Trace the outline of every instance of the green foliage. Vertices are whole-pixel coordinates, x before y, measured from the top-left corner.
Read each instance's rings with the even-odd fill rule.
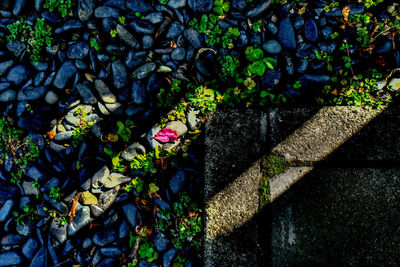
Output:
[[[364,2],[365,7],[370,8],[370,7],[374,7],[383,2],[385,0],[363,0],[363,4]]]
[[[350,14],[348,19],[350,23],[363,23],[367,24],[371,22],[371,16],[367,14]]]
[[[254,31],[255,32],[259,32],[263,24],[263,21],[262,20],[258,20],[256,21],[252,24],[252,28]]]
[[[361,45],[363,48],[368,47],[372,40],[369,35],[369,32],[367,31],[367,27],[363,27],[361,28],[357,28],[357,40]]]
[[[190,92],[186,94],[186,99],[190,102],[190,106],[194,107],[200,110],[204,114],[215,109],[218,106],[216,105],[222,101],[222,99],[221,94],[216,90],[208,88],[205,86],[199,86],[194,89],[194,92]]]
[[[157,171],[155,163],[155,153],[156,152],[152,151],[146,154],[138,155],[130,162],[130,165],[131,169],[135,170],[139,170],[145,175],[149,173],[156,173]]]
[[[221,71],[223,76],[232,78],[234,77],[236,73],[236,69],[240,66],[240,63],[237,57],[233,57],[228,55],[227,56],[223,56],[218,58],[219,62],[221,66]]]
[[[337,32],[333,32],[335,33],[330,34],[330,38],[333,39],[334,39],[339,36],[339,33]]]
[[[247,72],[248,70],[248,75],[250,76],[254,75],[263,76],[267,68],[270,69],[274,69],[277,63],[275,59],[268,57],[264,57],[264,52],[259,48],[254,47],[252,46],[248,46],[245,51],[246,59],[251,62],[252,62],[248,67]]]
[[[46,208],[42,208],[46,211],[48,210],[49,213],[49,216],[55,218],[55,221],[61,226],[68,225],[67,214],[62,214],[53,209],[51,210],[49,210]]]
[[[172,243],[175,248],[182,249],[186,243],[190,243],[195,250],[200,251],[202,242],[201,239],[202,223],[201,210],[198,208],[197,203],[192,200],[186,192],[181,192],[178,196],[178,201],[173,203],[172,209],[160,210],[159,214],[161,218],[156,222],[156,227],[172,237]]]
[[[223,32],[222,30],[217,23],[218,23],[219,17],[213,14],[203,14],[199,22],[197,18],[192,19],[189,23],[189,26],[193,26],[200,33],[204,33],[207,37],[207,38],[206,42],[211,45],[214,46],[215,44],[219,44],[221,41],[221,36]]]
[[[97,42],[95,38],[90,38],[90,46],[96,50],[97,51],[99,51],[101,48],[99,44]]]
[[[118,30],[114,29],[110,31],[110,34],[112,38],[115,38],[117,35],[117,31]]]
[[[11,161],[17,169],[11,173],[11,182],[15,183],[19,183],[23,174],[25,173],[25,169],[35,161],[39,156],[39,146],[29,139],[23,138],[23,132],[15,128],[9,123],[5,117],[0,118],[0,165],[4,165],[4,163],[7,159]]]
[[[325,12],[330,12],[332,8],[339,7],[339,2],[336,1],[331,3],[330,4],[325,6],[323,9]]]
[[[136,178],[132,179],[131,183],[127,184],[124,188],[126,192],[130,192],[133,189],[140,193],[143,191],[144,185],[144,181],[143,179],[139,177],[134,177]]]
[[[120,16],[119,18],[118,16],[118,20],[120,24],[125,24],[126,18],[124,16]]]
[[[240,32],[238,28],[236,27],[229,27],[227,31],[228,32],[225,32],[221,39],[222,41],[222,45],[224,48],[228,48],[230,49],[234,47],[233,45],[233,41],[238,40],[236,39],[240,36]]]
[[[170,1],[168,0],[159,0],[160,4],[163,4],[164,5],[168,3]]]
[[[57,202],[56,201],[61,199],[64,195],[65,194],[61,193],[61,189],[58,187],[51,187],[49,192],[49,196],[53,199],[53,202]]]
[[[327,64],[327,70],[329,71],[333,71],[333,67],[331,63],[333,59],[332,56],[327,55],[327,53],[321,50],[322,51],[315,50],[314,53],[316,57],[317,60],[324,60]]]
[[[27,24],[25,18],[21,18],[12,24],[7,25],[8,30],[9,28],[10,34],[5,38],[10,42],[16,40],[18,40],[26,44],[28,53],[30,54],[30,58],[36,65],[41,58],[40,53],[45,45],[51,46],[54,41],[51,35],[51,27],[44,22],[44,19],[38,18],[33,28]]]
[[[130,128],[134,127],[134,125],[133,121],[129,120],[127,120],[126,119],[125,124],[121,121],[117,121],[117,125],[118,129],[116,134],[120,137],[121,137],[124,142],[127,143],[128,143],[131,136],[131,132]]]
[[[269,193],[270,193],[269,182],[273,177],[282,173],[289,167],[288,162],[276,156],[272,155],[267,155],[269,156],[264,157],[261,164],[262,166],[262,175],[260,179],[259,191],[260,203],[260,207],[264,207],[269,201],[270,196]]]
[[[171,83],[171,87],[169,91],[163,88],[160,88],[160,90],[157,96],[158,101],[157,104],[160,107],[169,108],[173,106],[179,96],[181,92],[181,81],[177,79],[173,79]]]
[[[122,163],[123,159],[120,158],[120,156],[121,152],[115,152],[111,149],[108,147],[104,147],[104,152],[111,157],[112,165],[112,169],[115,171],[122,173],[125,169],[126,168]]]
[[[156,250],[155,249],[154,244],[148,239],[147,234],[149,230],[145,227],[140,234],[134,235],[131,231],[130,234],[129,244],[130,248],[137,247],[135,246],[138,242],[139,246],[138,253],[140,259],[144,259],[148,262],[152,262],[158,258],[158,254]],[[135,266],[137,262],[133,262],[133,266]]]
[[[72,10],[73,2],[70,0],[45,0],[43,7],[47,9],[51,12],[52,12],[55,10],[56,10],[64,17],[68,15],[72,16],[73,14]]]
[[[78,108],[75,112],[75,114],[79,119],[80,120],[75,123],[75,127],[73,133],[72,140],[72,144],[75,148],[80,142],[84,141],[90,130],[96,122],[97,121],[89,121],[88,115],[82,108]]]
[[[25,225],[26,220],[30,220],[33,221],[39,218],[37,214],[37,209],[28,205],[24,205],[24,210],[23,208],[24,213],[21,213],[17,211],[13,211],[12,213],[15,218],[15,221],[17,225]]]
[[[302,86],[301,82],[297,80],[298,81],[295,81],[294,85],[293,83],[293,88],[296,89],[298,89],[302,87]]]
[[[217,14],[219,15],[223,15],[223,14],[228,12],[230,8],[230,3],[229,1],[219,0],[215,0],[214,3],[213,11]]]

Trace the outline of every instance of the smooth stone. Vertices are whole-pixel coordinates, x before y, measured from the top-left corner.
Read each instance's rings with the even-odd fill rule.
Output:
[[[285,66],[286,74],[289,76],[293,76],[294,74],[294,66],[292,58],[288,56],[285,56]]]
[[[328,75],[309,74],[307,74],[300,77],[300,80],[303,80],[301,79],[308,81],[312,83],[321,83],[325,84],[329,82],[330,80],[330,76]]]
[[[112,63],[112,66],[113,80],[114,86],[118,89],[120,89],[126,86],[128,82],[127,72],[126,69],[121,60],[117,60]]]
[[[155,30],[153,25],[150,23],[144,20],[138,19],[134,20],[128,25],[136,32],[142,34],[153,34],[154,30]]]
[[[73,59],[78,59],[82,60],[86,58],[87,57],[89,53],[90,47],[86,42],[78,42],[78,43],[71,45],[68,50],[67,54],[68,58]]]
[[[106,229],[102,231],[100,231],[95,233],[93,237],[93,242],[98,246],[102,247],[107,245],[111,243],[117,238],[117,234],[115,230],[113,229]]]
[[[27,236],[31,236],[34,230],[34,225],[33,221],[29,221],[24,224],[17,224],[16,228],[16,232],[22,236],[29,237]]]
[[[282,48],[280,44],[275,40],[270,40],[265,43],[264,43],[262,47],[263,47],[264,51],[271,54],[280,54],[282,52]]]
[[[83,101],[83,103],[93,105],[97,103],[97,99],[94,95],[92,91],[86,84],[81,84],[81,83],[76,85],[76,88]]]
[[[296,44],[294,29],[291,22],[289,18],[284,18],[280,23],[279,27],[278,36],[280,43],[288,49],[292,50],[296,49],[297,45]]]
[[[94,81],[95,87],[99,95],[103,102],[108,103],[115,103],[117,100],[116,96],[111,92],[109,88],[103,81],[104,80],[97,79]]]
[[[312,42],[316,42],[318,38],[318,30],[317,25],[315,21],[316,20],[309,18],[305,23],[305,35],[306,39],[307,39]]]
[[[171,121],[166,124],[165,128],[169,128],[174,130],[178,132],[179,137],[187,133],[188,129],[186,125],[180,121]]]
[[[163,266],[171,266],[171,264],[174,258],[177,253],[178,250],[176,248],[172,248],[168,250],[163,256]]]
[[[184,34],[184,36],[194,48],[199,49],[202,47],[203,39],[201,35],[197,32],[197,30],[192,27],[185,29]]]
[[[119,231],[118,238],[121,239],[122,239],[128,236],[130,231],[130,228],[128,222],[124,219],[123,219],[119,226]]]
[[[35,166],[32,166],[27,168],[26,175],[27,176],[33,180],[41,180],[45,178],[45,174],[40,169]]]
[[[14,5],[13,12],[14,16],[18,16],[24,7],[26,2],[25,0],[15,0]]]
[[[30,267],[34,267],[45,266],[47,265],[47,254],[46,249],[45,247],[41,247],[37,252],[34,257],[30,264]]]
[[[101,193],[98,199],[98,205],[97,205],[101,210],[106,211],[112,204],[114,202],[119,190],[119,186],[116,187],[105,192]]]
[[[300,64],[297,70],[298,72],[303,74],[304,73],[305,73],[308,67],[308,60],[304,59],[301,59],[300,62]]]
[[[135,49],[139,49],[140,45],[135,37],[126,29],[121,25],[119,23],[116,28],[117,30],[118,35],[122,41],[123,41],[132,48]]]
[[[231,3],[232,7],[240,11],[242,11],[246,6],[246,0],[231,0]]]
[[[13,266],[18,265],[22,263],[24,259],[23,258],[20,254],[14,251],[8,251],[10,252],[6,252],[0,253],[0,266]]]
[[[126,0],[126,6],[129,10],[130,9],[135,12],[139,12],[142,13],[150,11],[153,9],[151,5],[148,1],[144,0]]]
[[[272,35],[276,35],[278,32],[278,27],[272,22],[270,22],[267,24],[267,28]]]
[[[262,1],[261,3],[250,9],[246,12],[246,17],[247,17],[251,18],[260,16],[263,13],[269,8],[272,3],[272,0],[265,0],[267,1]]]
[[[29,238],[25,244],[23,245],[22,249],[22,253],[28,260],[32,260],[38,248],[38,242],[33,238]]]
[[[0,222],[4,222],[8,217],[11,213],[12,208],[14,204],[14,201],[12,199],[8,199],[3,205],[0,210]]]
[[[78,16],[81,21],[88,21],[93,14],[95,6],[95,4],[93,0],[78,0]]]
[[[86,191],[81,194],[81,196],[82,204],[87,205],[97,205],[98,201],[96,197],[91,193],[88,191]]]
[[[160,23],[164,21],[164,17],[162,13],[160,12],[156,12],[148,14],[145,16],[145,20],[151,22],[152,24],[156,24]]]
[[[104,188],[113,188],[121,184],[126,183],[131,181],[131,178],[130,178],[119,173],[110,173],[110,175],[105,179],[104,184]]]
[[[174,174],[171,178],[169,182],[169,184],[171,191],[175,194],[182,190],[182,189],[187,177],[185,172],[181,170],[180,170]]]
[[[91,213],[92,213],[94,217],[98,217],[102,215],[104,212],[104,210],[95,205],[91,205],[90,207]]]
[[[64,243],[67,239],[67,225],[61,225],[59,222],[58,223],[54,217],[53,219],[50,226],[50,233],[52,236],[54,240],[54,242],[52,242],[53,247],[57,247]]]
[[[11,41],[13,42],[9,42],[6,44],[6,48],[16,57],[19,57],[26,48],[26,46],[23,42],[17,41]]]
[[[21,65],[16,65],[18,66],[14,66],[8,73],[7,77],[7,81],[14,83],[17,86],[21,85],[24,82],[28,79],[29,71],[25,66]]]
[[[143,51],[141,52],[135,52],[131,50],[128,54],[125,59],[125,64],[127,68],[131,69],[136,67],[143,63],[147,54],[147,53]]]
[[[67,229],[68,236],[72,236],[76,235],[76,233],[88,225],[90,225],[88,224],[94,220],[90,217],[90,208],[86,206],[82,206],[76,213],[76,215],[74,218],[71,223],[68,224]]]
[[[299,29],[303,28],[305,21],[304,22],[304,17],[300,16],[296,17],[296,18],[294,22],[294,28],[297,30],[301,30]]]
[[[146,63],[135,70],[133,71],[132,76],[133,79],[143,79],[147,77],[151,72],[155,71],[156,67],[156,64],[153,62],[149,62],[147,63]]]
[[[38,188],[33,186],[34,184],[34,182],[32,181],[23,181],[22,185],[24,192],[24,194],[29,196],[30,195],[36,196],[40,193],[39,192]]]
[[[120,249],[116,247],[107,247],[103,248],[100,248],[100,250],[101,254],[107,257],[117,257],[121,255],[122,253]]]
[[[389,40],[387,41],[383,44],[378,47],[377,48],[375,52],[378,54],[383,54],[388,52],[392,50],[393,48],[393,46],[392,41]]]
[[[325,39],[329,39],[331,34],[333,33],[333,31],[332,27],[328,26],[327,26],[323,28],[322,28],[321,32],[323,36]]]
[[[109,176],[110,172],[107,166],[105,165],[95,173],[92,178],[92,187],[94,188],[98,188],[103,186],[105,179]]]
[[[154,198],[154,202],[162,209],[167,209],[169,208],[169,204],[165,201],[158,198]]]
[[[45,96],[45,99],[46,103],[51,104],[49,105],[53,105],[57,103],[59,99],[57,94],[52,90],[50,90],[50,92],[49,90]]]
[[[146,151],[145,147],[138,143],[133,143],[133,144],[129,146],[121,153],[121,157],[127,161],[132,161],[137,155],[146,153]]]
[[[138,212],[136,205],[132,203],[129,203],[122,206],[123,213],[125,214],[127,220],[134,230],[137,224],[137,210]]]
[[[17,98],[20,101],[25,101],[36,100],[42,97],[46,94],[46,90],[45,87],[41,86],[39,87],[35,87],[27,86],[29,87],[25,87],[19,91]]]
[[[391,79],[388,85],[392,91],[398,91],[400,88],[400,78],[394,78],[392,79]]]
[[[11,60],[4,61],[0,63],[0,74],[5,74],[10,67],[14,64],[14,61],[10,59]]]
[[[78,20],[72,19],[68,21],[61,27],[54,30],[56,31],[53,31],[57,34],[60,34],[66,32],[66,31],[77,30],[82,29],[84,25]]]
[[[23,243],[26,239],[25,237],[17,234],[8,234],[3,236],[2,236],[0,244],[3,246],[19,245]]]
[[[143,49],[148,49],[152,47],[154,43],[154,40],[152,36],[150,35],[144,35],[142,38],[142,45]]]
[[[117,9],[107,6],[98,6],[94,11],[94,16],[97,18],[117,18],[121,15],[120,14]]]
[[[107,109],[108,110],[113,113],[121,113],[121,110],[122,104],[118,102],[114,103],[106,103],[105,106]]]
[[[213,0],[188,0],[188,4],[190,8],[193,12],[200,13],[206,13],[210,12],[213,6]]]
[[[157,233],[154,238],[153,240],[155,247],[158,252],[162,252],[163,251],[167,248],[169,240],[161,233]]]
[[[0,93],[0,102],[8,102],[14,100],[16,98],[17,94],[14,90],[10,89],[7,90]]]
[[[169,0],[167,4],[167,5],[173,9],[176,9],[181,8],[186,6],[186,0]]]
[[[179,47],[175,49],[174,49],[172,53],[171,52],[171,57],[173,60],[180,61],[184,60],[186,56],[186,50],[184,48],[180,47]]]
[[[53,81],[53,84],[56,88],[61,89],[65,88],[66,85],[69,80],[73,77],[77,70],[77,69],[73,61],[67,60],[69,61],[64,62],[59,69]]]
[[[175,21],[171,23],[166,33],[166,34],[165,38],[170,39],[171,39],[178,36],[179,35],[184,31],[184,25],[176,21]]]

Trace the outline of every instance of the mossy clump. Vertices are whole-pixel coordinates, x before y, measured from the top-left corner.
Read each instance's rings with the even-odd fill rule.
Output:
[[[272,155],[268,155],[263,158],[261,163],[262,171],[262,175],[260,179],[259,192],[259,202],[260,208],[264,207],[265,205],[269,203],[270,195],[270,189],[269,182],[273,177],[282,173],[286,170],[289,166],[288,162],[276,156]]]

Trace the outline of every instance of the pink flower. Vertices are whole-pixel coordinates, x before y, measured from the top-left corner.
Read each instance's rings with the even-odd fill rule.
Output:
[[[180,135],[174,130],[169,128],[165,128],[161,130],[153,137],[152,138],[160,142],[165,143],[179,140],[176,138]]]

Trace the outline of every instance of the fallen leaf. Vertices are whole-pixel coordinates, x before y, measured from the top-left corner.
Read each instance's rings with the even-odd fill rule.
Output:
[[[51,131],[47,133],[47,136],[52,140],[56,134],[56,132],[55,131]]]
[[[162,143],[165,143],[179,140],[176,138],[180,135],[174,130],[169,128],[165,128],[161,130],[153,137],[152,138]]]
[[[70,211],[68,214],[69,220],[70,223],[74,218],[76,214],[75,215],[75,210],[77,206],[79,198],[80,198],[81,194],[79,191],[74,197]]]
[[[349,6],[347,6],[343,8],[342,11],[342,12],[344,19],[345,22],[348,22],[349,17],[349,13],[351,10]]]

